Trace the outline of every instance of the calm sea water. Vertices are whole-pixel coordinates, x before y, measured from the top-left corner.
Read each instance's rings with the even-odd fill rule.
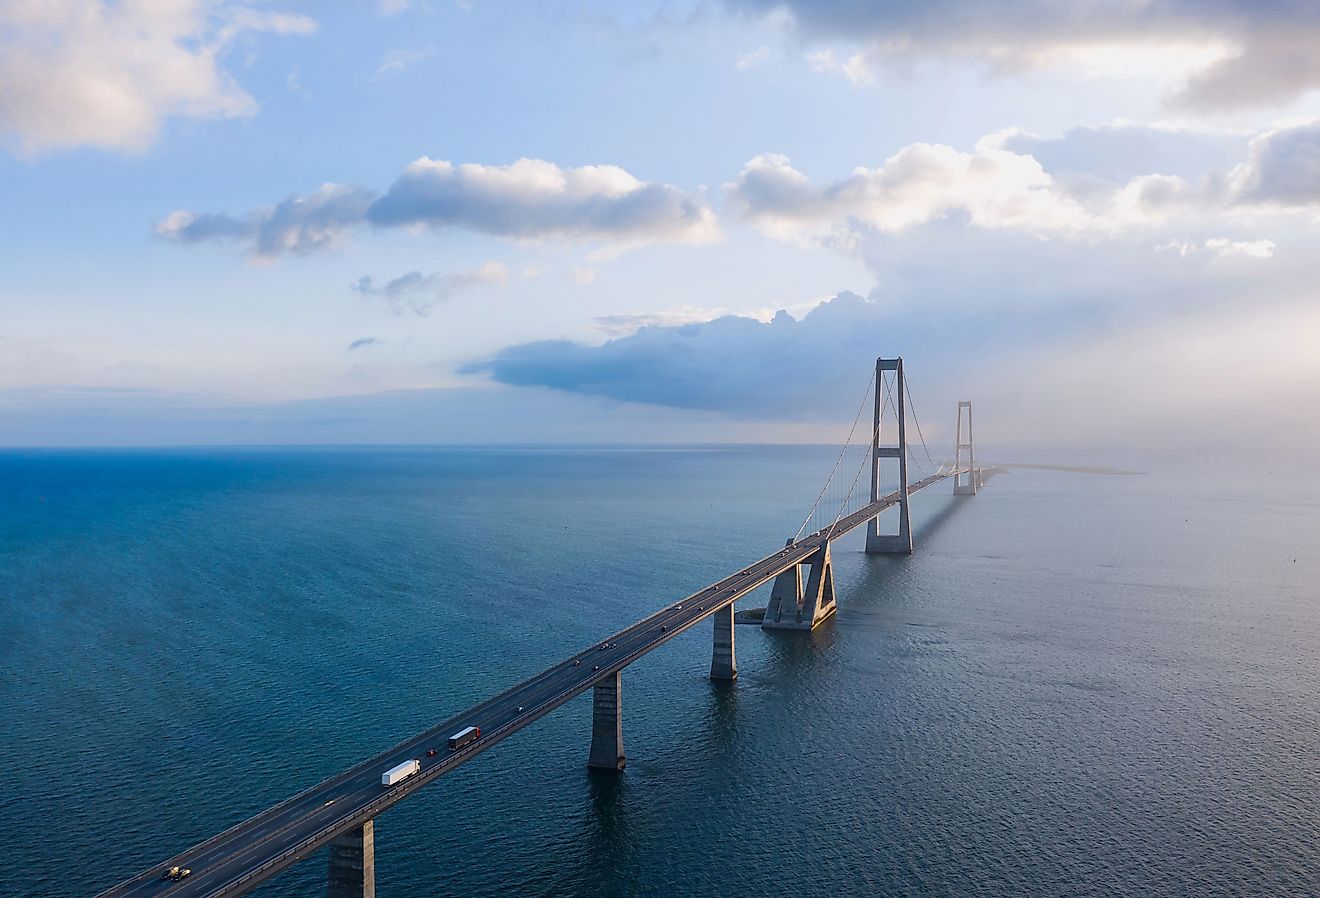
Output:
[[[838,618],[810,636],[737,628],[740,679],[731,689],[708,682],[709,630],[688,634],[624,671],[626,771],[618,777],[585,770],[591,697],[582,697],[376,820],[379,895],[1318,895],[1320,884],[1320,480],[1266,467],[1240,480],[1217,468],[1149,465],[1146,476],[1103,476],[1022,469],[994,479],[976,499],[953,500],[942,485],[914,499],[917,553],[905,558],[866,558],[855,535],[837,545]],[[779,546],[794,531],[831,461],[828,448],[740,448],[707,450],[512,449],[228,450],[0,453],[0,485],[0,896],[89,895],[488,695]],[[324,890],[324,854],[281,875],[256,894],[314,897]]]

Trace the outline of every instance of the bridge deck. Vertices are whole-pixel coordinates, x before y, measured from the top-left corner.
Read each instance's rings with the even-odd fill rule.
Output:
[[[99,898],[124,898],[128,896],[170,896],[174,898],[216,898],[239,894],[309,855],[341,833],[354,828],[580,694],[816,552],[824,538],[836,539],[900,501],[897,490],[839,520],[833,527],[818,531],[667,607],[488,700],[286,800],[100,894]],[[421,758],[421,771],[390,788],[381,787],[381,772],[411,758]],[[480,726],[481,738],[454,752],[446,750],[448,736],[468,725]],[[175,865],[191,868],[193,875],[177,883],[161,879],[162,871]],[[969,468],[927,477],[910,485],[910,494]],[[432,759],[425,756],[431,747],[440,753]]]

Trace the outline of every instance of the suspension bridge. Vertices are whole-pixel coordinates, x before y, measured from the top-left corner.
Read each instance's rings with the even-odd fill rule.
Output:
[[[590,688],[594,692],[588,766],[618,771],[625,766],[620,674],[629,664],[708,618],[713,619],[711,679],[731,681],[737,677],[734,632],[736,622],[758,623],[763,629],[812,631],[836,612],[830,542],[865,524],[868,554],[908,554],[913,550],[909,504],[912,494],[949,478],[955,495],[974,496],[986,472],[975,463],[971,402],[959,402],[954,442],[948,457],[937,463],[921,433],[901,359],[880,359],[847,437],[820,492],[798,530],[780,550],[664,608],[501,693],[186,850],[101,893],[100,898],[167,896],[174,898],[217,898],[242,894],[328,844],[327,898],[375,898],[374,817]],[[734,602],[773,580],[767,608],[735,615]],[[867,405],[874,411],[871,433],[858,432]],[[882,532],[882,511],[897,508],[896,524]],[[907,424],[910,416],[921,452],[910,451]],[[893,442],[886,442],[888,420],[893,420]],[[869,467],[869,489],[858,489]]]

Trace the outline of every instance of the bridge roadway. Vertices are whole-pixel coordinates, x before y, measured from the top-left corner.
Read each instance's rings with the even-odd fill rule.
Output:
[[[100,894],[98,898],[165,896],[172,898],[218,898],[240,894],[311,854],[340,834],[358,826],[610,676],[816,552],[824,538],[836,539],[900,501],[897,490],[774,554],[663,609],[537,675],[484,702],[286,800]],[[390,788],[381,786],[382,772],[413,757],[421,760],[421,771]],[[481,738],[454,752],[447,749],[447,737],[468,725],[480,726]],[[192,875],[176,883],[162,878],[162,872],[175,865],[192,869]],[[931,476],[909,485],[909,494],[967,469]],[[438,755],[426,756],[433,747]]]

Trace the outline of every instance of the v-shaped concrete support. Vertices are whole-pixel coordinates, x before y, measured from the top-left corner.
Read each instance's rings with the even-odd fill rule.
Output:
[[[800,565],[795,565],[778,576],[772,588],[772,594],[762,622],[762,629],[812,630],[836,612],[836,598],[829,542],[824,542],[818,550]],[[808,566],[808,575],[804,586],[801,569]]]

